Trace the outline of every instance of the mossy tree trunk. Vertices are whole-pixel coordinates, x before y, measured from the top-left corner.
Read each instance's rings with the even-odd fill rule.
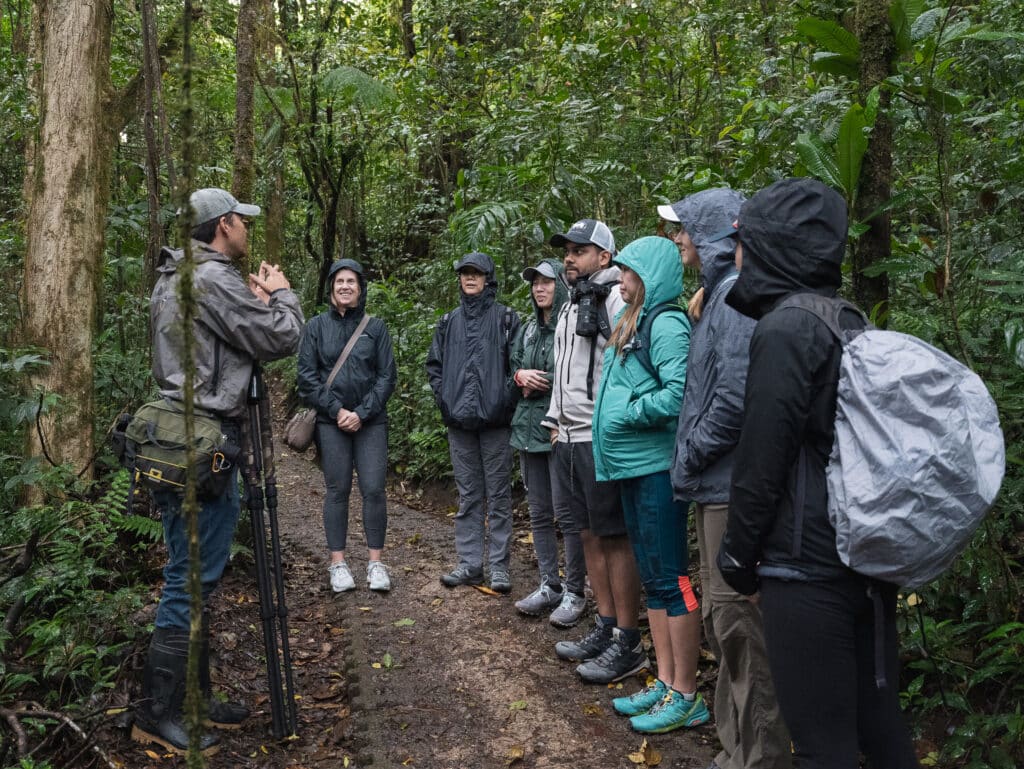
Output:
[[[86,470],[93,457],[93,369],[92,346],[103,260],[112,145],[107,112],[110,93],[110,58],[112,7],[110,0],[35,0],[38,125],[30,155],[26,188],[28,195],[23,291],[23,342],[47,350],[50,365],[32,377],[31,385],[60,395],[59,408],[40,419],[40,430],[30,429],[27,441],[27,454],[69,463],[78,473]]]

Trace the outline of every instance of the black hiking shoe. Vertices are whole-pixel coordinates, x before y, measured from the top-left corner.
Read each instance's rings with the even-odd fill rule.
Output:
[[[475,586],[483,584],[483,575],[482,570],[474,571],[468,567],[463,565],[459,565],[450,572],[445,574],[441,575],[440,580],[443,585],[450,588],[462,585],[466,585]]]
[[[560,641],[555,644],[555,650],[558,657],[568,661],[587,661],[596,657],[612,643],[612,626],[607,626],[596,620],[594,627],[582,638],[577,641]]]
[[[641,640],[632,649],[627,643],[620,628],[613,628],[611,644],[596,657],[578,666],[576,670],[585,683],[606,684],[615,682],[637,673],[650,665]]]

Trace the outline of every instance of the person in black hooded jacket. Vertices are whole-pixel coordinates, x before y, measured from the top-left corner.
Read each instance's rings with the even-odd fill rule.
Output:
[[[307,322],[299,345],[297,386],[300,399],[317,411],[315,437],[326,486],[323,508],[323,520],[331,561],[329,568],[331,587],[337,593],[356,588],[345,554],[353,467],[357,471],[362,500],[364,531],[368,547],[367,582],[370,590],[389,591],[391,586],[389,574],[381,559],[386,530],[387,402],[396,387],[397,371],[388,330],[381,319],[365,315],[367,281],[360,263],[349,258],[334,262],[327,277],[331,308]],[[326,383],[339,357],[364,319],[368,321],[329,388]]]
[[[750,596],[759,593],[768,657],[781,711],[792,736],[795,769],[857,769],[859,751],[864,753],[872,769],[910,769],[919,765],[899,706],[895,587],[856,574],[838,559],[835,530],[828,519],[826,469],[833,441],[841,346],[822,321],[799,308],[778,306],[787,297],[804,291],[833,297],[839,288],[847,234],[847,206],[838,192],[807,178],[782,180],[760,191],[741,207],[738,224],[740,276],[725,299],[731,307],[758,321],[751,340],[742,430],[734,458],[727,526],[716,562],[723,577],[737,592]],[[840,324],[850,329],[863,323],[854,313],[842,313]]]
[[[437,325],[426,363],[427,376],[448,434],[453,473],[461,501],[455,520],[455,541],[458,563],[452,571],[441,576],[441,582],[448,587],[482,584],[485,555],[490,565],[491,589],[507,594],[511,589],[509,565],[512,532],[510,423],[517,395],[509,370],[510,349],[521,322],[515,311],[496,302],[497,286],[494,263],[488,255],[474,251],[462,257],[454,266],[460,282],[461,305],[443,316]],[[489,552],[485,552],[485,525],[490,534]],[[485,498],[488,506],[485,524]]]

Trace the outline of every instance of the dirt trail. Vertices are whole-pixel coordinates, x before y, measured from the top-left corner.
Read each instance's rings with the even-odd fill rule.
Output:
[[[391,497],[385,559],[394,585],[390,594],[374,594],[365,587],[365,549],[357,491],[353,493],[348,552],[358,590],[338,596],[329,590],[320,510],[324,485],[319,470],[309,459],[279,448],[277,473],[291,643],[299,708],[300,738],[283,746],[270,741],[265,672],[254,581],[245,570],[233,569],[214,599],[214,684],[258,710],[241,731],[225,733],[222,751],[207,763],[212,767],[419,767],[423,769],[545,769],[549,768],[600,769],[652,766],[704,769],[714,756],[714,726],[648,738],[648,764],[635,755],[643,741],[610,707],[611,697],[640,688],[641,682],[632,678],[616,688],[582,685],[570,664],[557,660],[552,644],[582,630],[558,631],[546,622],[517,615],[512,602],[533,588],[537,576],[525,516],[517,516],[510,596],[493,596],[469,587],[444,589],[437,577],[452,565],[454,496],[418,510]],[[151,752],[118,737],[115,753],[127,767],[184,765],[183,761]]]

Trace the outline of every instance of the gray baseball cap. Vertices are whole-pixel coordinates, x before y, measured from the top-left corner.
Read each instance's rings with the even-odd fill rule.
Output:
[[[592,219],[584,219],[576,222],[564,233],[553,234],[549,240],[549,245],[560,248],[564,247],[567,242],[571,242],[579,244],[592,244],[603,250],[616,254],[614,237],[606,224],[598,220]]]
[[[551,279],[556,279],[557,275],[556,270],[549,261],[540,261],[536,266],[525,268],[521,274],[524,281],[531,283],[539,276]]]
[[[230,192],[220,188],[205,188],[193,192],[190,197],[190,204],[195,212],[195,223],[198,225],[231,213],[235,213],[242,216],[251,217],[260,215],[261,207],[251,204],[240,203]]]

